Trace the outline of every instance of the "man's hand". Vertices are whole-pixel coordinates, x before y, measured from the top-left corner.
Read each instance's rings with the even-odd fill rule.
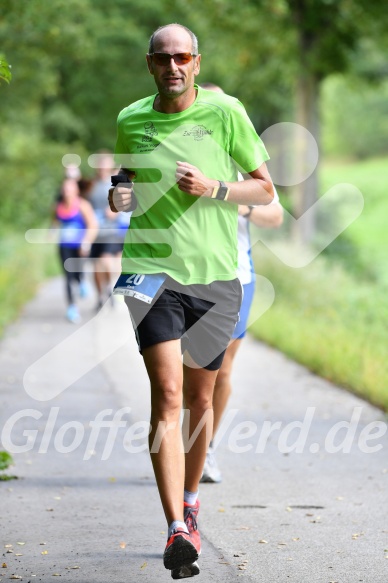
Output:
[[[176,179],[180,190],[194,196],[200,196],[211,197],[214,187],[219,185],[217,180],[210,179],[203,175],[203,173],[196,167],[186,162],[177,161]]]
[[[114,213],[121,212],[130,212],[134,207],[134,197],[133,188],[118,186],[109,189],[109,194],[108,199],[110,208]]]

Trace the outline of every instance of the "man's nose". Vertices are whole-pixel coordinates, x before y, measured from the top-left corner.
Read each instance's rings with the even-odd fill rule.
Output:
[[[177,66],[173,57],[172,55],[169,62],[169,63],[167,67],[168,69],[173,71],[176,70],[177,70]]]

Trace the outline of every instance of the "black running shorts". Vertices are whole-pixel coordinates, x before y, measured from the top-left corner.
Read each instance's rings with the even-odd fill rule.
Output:
[[[230,281],[215,281],[209,284],[182,285],[168,277],[150,305],[132,297],[125,297],[125,301],[128,307],[134,327],[140,352],[146,348],[164,341],[176,339],[181,339],[182,354],[187,351],[197,365],[208,370],[218,370],[221,366],[224,354],[234,330],[237,321],[242,298],[242,288],[238,278]]]

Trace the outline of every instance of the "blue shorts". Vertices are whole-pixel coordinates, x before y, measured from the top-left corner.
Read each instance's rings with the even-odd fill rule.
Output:
[[[247,324],[251,306],[253,300],[255,288],[255,281],[243,285],[243,297],[242,304],[240,310],[240,318],[236,325],[235,329],[232,336],[232,339],[240,339],[244,337],[246,333]]]

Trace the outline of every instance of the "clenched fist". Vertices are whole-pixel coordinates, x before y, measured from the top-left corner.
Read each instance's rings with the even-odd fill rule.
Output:
[[[125,187],[123,182],[123,186],[118,185],[109,189],[109,194],[108,198],[110,209],[114,212],[131,212],[136,208],[137,204],[136,198],[133,192],[133,188],[126,185]]]

